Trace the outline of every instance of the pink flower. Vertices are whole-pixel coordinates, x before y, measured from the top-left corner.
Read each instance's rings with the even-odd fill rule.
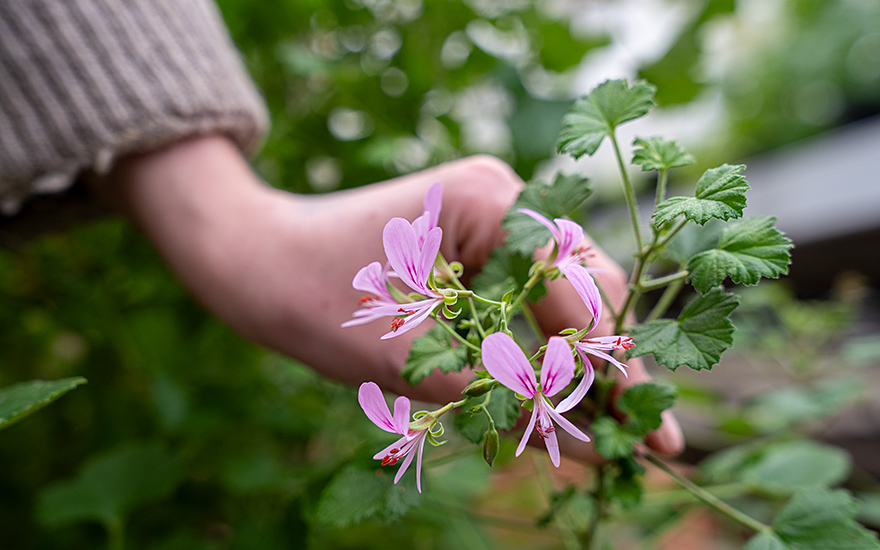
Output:
[[[587,254],[587,249],[580,246],[584,239],[584,231],[580,225],[570,220],[558,218],[553,222],[537,212],[527,209],[518,209],[518,212],[528,215],[548,228],[552,234],[557,246],[554,267],[558,267],[580,296],[593,316],[593,329],[597,326],[603,314],[603,305],[600,292],[593,278],[582,264]],[[605,351],[630,350],[635,344],[630,336],[611,336],[586,339],[576,343],[575,346],[584,361],[585,365],[590,365],[590,361],[585,354],[597,356],[613,364],[626,376],[626,366]]]
[[[410,416],[411,404],[408,398],[402,396],[397,398],[394,403],[394,415],[390,412],[380,388],[373,381],[361,384],[358,394],[358,400],[367,417],[376,425],[387,432],[399,434],[404,436],[373,456],[374,459],[381,460],[383,466],[398,464],[398,460],[403,460],[394,479],[395,484],[399,481],[412,462],[416,457],[416,482],[418,491],[421,492],[421,484],[420,477],[423,451],[425,442],[429,434],[433,421],[421,422],[424,426],[414,430],[410,426]]]
[[[391,322],[391,330],[381,337],[385,339],[402,334],[421,324],[443,301],[443,297],[428,284],[439,252],[442,231],[437,225],[442,204],[443,189],[441,183],[435,183],[429,188],[423,201],[424,207],[423,214],[411,223],[402,218],[392,218],[383,229],[383,244],[392,276],[397,277],[412,290],[426,297],[426,299],[403,302],[396,301],[388,291],[389,273],[379,262],[374,262],[363,268],[356,274],[352,284],[354,288],[368,293],[360,302],[361,309],[354,312],[351,319],[343,323],[343,328],[367,323],[383,317],[395,317]]]
[[[552,222],[544,216],[530,209],[521,208],[516,211],[528,215],[549,229],[556,244],[555,258],[553,263],[570,283],[590,310],[597,324],[602,312],[602,303],[601,296],[593,278],[583,264],[588,253],[588,247],[581,246],[585,237],[583,228],[578,224],[570,220],[558,218]]]
[[[554,422],[574,437],[585,442],[591,439],[560,414],[570,410],[583,399],[594,379],[594,373],[589,363],[585,363],[587,370],[583,378],[573,392],[554,407],[549,399],[567,386],[575,375],[575,362],[568,343],[563,337],[551,337],[548,342],[541,370],[540,390],[532,366],[521,349],[510,336],[504,333],[495,333],[488,336],[482,343],[482,360],[489,373],[501,384],[527,399],[533,399],[532,415],[523,437],[516,451],[516,457],[522,453],[532,431],[535,430],[544,441],[553,464],[559,467],[560,457]]]

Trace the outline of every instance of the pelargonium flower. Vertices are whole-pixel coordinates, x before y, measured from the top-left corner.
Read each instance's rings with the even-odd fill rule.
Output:
[[[585,236],[583,228],[573,221],[562,218],[557,218],[551,222],[548,218],[530,209],[521,208],[516,211],[528,215],[549,229],[556,244],[556,253],[553,266],[557,268],[570,283],[594,315],[597,324],[602,311],[602,303],[601,296],[593,278],[583,264],[588,253],[588,248],[582,246]]]
[[[516,451],[516,457],[522,453],[532,431],[536,431],[544,441],[553,464],[559,467],[560,457],[554,422],[575,438],[587,442],[590,438],[561,415],[580,403],[594,380],[594,373],[589,363],[585,361],[586,373],[574,391],[554,407],[549,399],[567,386],[575,375],[575,362],[568,343],[563,337],[551,337],[548,342],[542,365],[539,386],[532,366],[521,349],[510,336],[504,333],[494,333],[485,338],[482,345],[482,360],[489,373],[500,383],[533,403],[532,415],[523,437]]]
[[[587,249],[581,246],[585,237],[583,229],[580,225],[570,220],[558,218],[553,221],[532,210],[522,208],[517,211],[530,216],[550,230],[556,243],[557,250],[553,266],[558,268],[572,285],[592,314],[593,318],[592,331],[598,325],[603,313],[603,305],[600,292],[593,278],[582,264],[587,254]],[[611,336],[590,338],[579,341],[575,345],[586,365],[591,365],[586,354],[597,356],[613,364],[626,376],[626,365],[613,357],[607,351],[631,349],[635,344],[630,336]]]
[[[374,262],[363,268],[356,274],[352,284],[355,289],[370,293],[360,300],[361,309],[354,312],[351,319],[343,323],[343,327],[359,325],[384,317],[395,317],[391,322],[391,331],[381,337],[385,339],[402,334],[422,323],[443,301],[443,296],[429,286],[429,280],[439,253],[442,231],[437,225],[442,204],[443,189],[441,183],[436,183],[425,193],[423,214],[411,223],[402,218],[392,218],[383,229],[383,244],[391,273],[378,262]],[[400,302],[394,299],[388,289],[390,275],[397,277],[413,291],[426,297],[422,300]]]
[[[419,428],[413,429],[410,424],[411,403],[406,397],[400,396],[395,400],[393,416],[390,411],[380,388],[374,382],[365,382],[359,387],[358,401],[368,418],[376,425],[387,432],[399,434],[404,436],[373,456],[377,460],[381,460],[383,466],[394,465],[403,459],[394,479],[395,484],[399,481],[412,462],[416,457],[416,483],[418,491],[421,492],[421,468],[424,445],[434,424],[433,419],[416,423]]]

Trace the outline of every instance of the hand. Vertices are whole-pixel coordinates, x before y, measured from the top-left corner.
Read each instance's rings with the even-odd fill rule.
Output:
[[[379,339],[389,328],[380,321],[344,330],[340,325],[356,309],[360,293],[350,286],[355,272],[371,261],[383,261],[382,229],[391,216],[413,219],[421,213],[424,193],[436,180],[444,184],[444,202],[439,224],[444,229],[442,252],[447,259],[462,261],[466,274],[476,273],[503,238],[501,220],[523,184],[506,164],[491,157],[471,157],[367,187],[316,196],[296,195],[267,187],[258,180],[234,146],[225,137],[209,136],[183,141],[163,150],[122,160],[101,186],[109,197],[140,226],[184,284],[199,301],[243,336],[300,360],[322,374],[352,385],[371,379],[386,390],[439,403],[457,399],[470,374],[434,375],[413,389],[399,376],[413,339],[428,330],[427,324],[388,341]],[[571,326],[585,326],[589,316],[579,298],[552,284],[553,290],[535,311],[548,333]],[[650,437],[647,443],[662,452],[678,452],[683,444],[673,418]],[[620,269],[608,258],[609,271],[597,277],[606,288],[625,282]],[[648,378],[640,362],[631,362],[629,384]]]

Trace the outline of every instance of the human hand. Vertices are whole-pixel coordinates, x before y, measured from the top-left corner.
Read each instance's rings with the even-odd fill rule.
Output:
[[[503,240],[501,221],[523,184],[508,166],[495,158],[478,156],[447,163],[425,171],[357,189],[316,196],[299,196],[261,185],[231,142],[221,137],[204,137],[182,142],[164,150],[122,161],[110,176],[107,194],[141,227],[196,298],[239,333],[256,342],[299,359],[322,374],[353,385],[368,379],[391,391],[438,403],[456,399],[471,376],[466,373],[430,377],[414,389],[399,376],[413,339],[427,330],[427,324],[390,340],[379,340],[389,327],[379,321],[353,329],[340,328],[356,307],[361,294],[350,286],[353,276],[364,264],[384,258],[381,235],[385,223],[395,215],[412,220],[421,213],[423,193],[437,180],[444,184],[444,201],[439,223],[444,232],[441,251],[447,259],[463,262],[466,275],[478,272],[493,248]],[[548,333],[589,323],[589,314],[569,285],[550,283],[551,293],[535,307],[536,317]],[[611,259],[598,250],[591,266],[605,269],[595,276],[612,301],[622,300],[627,285],[624,273]],[[666,418],[662,427],[648,437],[648,445],[663,453],[680,452],[683,442],[675,419]],[[649,379],[640,361],[630,361],[630,376],[620,386]],[[569,448],[569,454],[578,454],[584,445]]]

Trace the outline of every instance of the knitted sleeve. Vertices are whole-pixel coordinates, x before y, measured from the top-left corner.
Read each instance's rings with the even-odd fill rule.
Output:
[[[212,0],[1,0],[0,5],[0,211],[11,214],[28,196],[65,190],[84,169],[105,173],[116,158],[126,153],[149,150],[193,134],[224,132],[248,155],[259,146],[268,124],[265,107],[245,69]]]

